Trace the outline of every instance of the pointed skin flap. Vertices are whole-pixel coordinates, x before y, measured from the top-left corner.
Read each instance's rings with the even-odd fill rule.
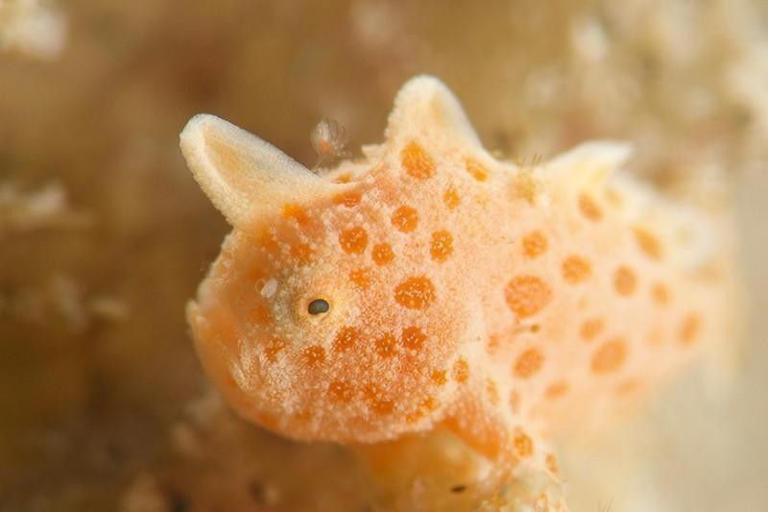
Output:
[[[431,76],[423,75],[409,80],[397,94],[393,111],[389,118],[386,133],[387,139],[391,141],[400,138],[428,138],[432,140],[441,140],[450,146],[467,145],[481,147],[478,137],[453,93],[439,80]]]
[[[332,196],[346,187],[331,183],[318,176],[270,144],[222,119],[209,114],[200,114],[193,117],[186,125],[180,136],[181,149],[189,167],[200,186],[231,225],[240,229],[247,230],[268,216],[279,212],[285,203],[303,204],[310,201]]]
[[[549,176],[561,182],[564,186],[573,187],[601,185],[616,171],[621,168],[630,155],[632,150],[630,144],[614,141],[595,141],[581,144],[558,156],[544,165]]]

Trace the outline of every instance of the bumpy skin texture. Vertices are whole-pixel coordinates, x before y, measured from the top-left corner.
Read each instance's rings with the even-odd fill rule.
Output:
[[[555,462],[541,440],[552,432],[594,421],[688,363],[697,354],[719,347],[727,338],[728,243],[718,217],[670,203],[617,170],[629,152],[623,144],[589,142],[535,169],[498,161],[483,149],[454,96],[435,78],[418,77],[408,82],[398,95],[383,145],[364,147],[365,160],[345,162],[321,175],[313,174],[266,143],[213,116],[195,116],[182,133],[182,149],[198,182],[234,227],[187,313],[201,361],[223,395],[242,416],[289,438],[347,443],[379,442],[445,425],[485,456],[514,463],[522,461],[556,472]],[[310,314],[308,304],[323,298],[331,307],[326,313]]]

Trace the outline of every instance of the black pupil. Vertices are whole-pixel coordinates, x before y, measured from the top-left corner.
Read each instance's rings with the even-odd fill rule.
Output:
[[[315,315],[327,312],[329,309],[329,304],[326,300],[322,299],[315,299],[309,303],[308,310],[309,314]]]

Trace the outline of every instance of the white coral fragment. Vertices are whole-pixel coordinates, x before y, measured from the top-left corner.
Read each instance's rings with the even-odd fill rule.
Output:
[[[0,3],[0,50],[15,50],[30,56],[48,60],[57,58],[61,53],[65,45],[67,33],[66,19],[60,11],[38,0],[5,0]]]

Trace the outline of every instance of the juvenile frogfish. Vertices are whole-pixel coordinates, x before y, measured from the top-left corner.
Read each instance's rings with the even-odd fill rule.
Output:
[[[483,148],[454,95],[436,78],[421,76],[410,80],[398,93],[382,144],[363,147],[364,158],[341,162],[336,168],[314,173],[264,141],[212,115],[195,115],[181,133],[181,148],[195,179],[233,227],[186,313],[204,369],[228,402],[244,418],[291,439],[349,444],[386,442],[410,434],[447,429],[488,460],[556,472],[554,456],[547,447],[551,435],[604,417],[702,355],[720,352],[729,341],[730,280],[729,233],[715,213],[675,203],[621,171],[630,149],[616,142],[589,142],[532,168],[498,160]]]

